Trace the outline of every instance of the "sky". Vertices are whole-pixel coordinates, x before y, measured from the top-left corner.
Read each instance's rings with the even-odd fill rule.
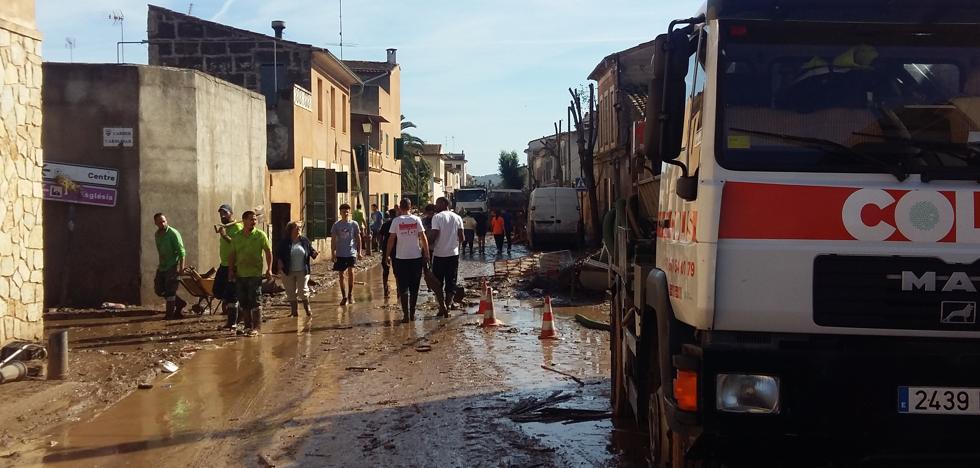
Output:
[[[348,0],[343,3],[343,59],[384,61],[386,48],[396,48],[402,71],[402,113],[419,127],[410,131],[430,143],[442,143],[445,151],[466,152],[469,174],[479,175],[497,172],[497,158],[500,150],[516,150],[522,158],[528,141],[553,133],[553,122],[565,119],[570,96],[567,89],[588,84],[588,75],[604,56],[652,39],[665,30],[672,19],[694,16],[702,0],[479,0]],[[121,28],[109,18],[111,12],[122,13],[125,41],[146,39],[146,0],[36,0],[38,26],[44,36],[43,60],[114,63]],[[227,25],[271,35],[270,20],[286,21],[285,39],[325,47],[339,57],[340,0],[156,0],[156,5]],[[124,46],[125,62],[147,63],[147,47],[138,44]],[[74,38],[74,49],[66,47],[67,38]]]

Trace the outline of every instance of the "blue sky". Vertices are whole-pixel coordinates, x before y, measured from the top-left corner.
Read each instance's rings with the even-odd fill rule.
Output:
[[[344,44],[344,59],[385,60],[385,48],[396,47],[402,70],[402,112],[420,127],[412,132],[431,143],[442,143],[448,150],[466,151],[470,174],[496,173],[499,150],[515,150],[522,156],[528,140],[553,132],[553,122],[565,118],[569,97],[567,88],[587,83],[587,76],[603,56],[653,38],[673,19],[694,16],[701,0],[507,0],[485,1],[459,0],[348,0],[343,3]],[[65,38],[75,38],[74,58],[75,62],[115,62],[120,30],[107,18],[112,10],[124,13],[125,40],[146,39],[146,0],[37,0],[38,25],[44,35],[44,60],[69,61]],[[159,0],[154,4],[185,13],[193,2],[192,15],[240,28],[271,34],[270,21],[277,18],[286,21],[286,39],[326,47],[338,55],[339,0]],[[126,62],[146,63],[146,47],[132,44],[125,49]]]

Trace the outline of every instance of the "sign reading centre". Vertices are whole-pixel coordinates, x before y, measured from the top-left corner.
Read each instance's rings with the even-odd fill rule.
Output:
[[[43,184],[43,199],[70,203],[109,207],[115,207],[117,203],[117,191],[114,187],[118,185],[118,171],[115,169],[51,162],[45,162],[42,170]],[[63,183],[57,180],[59,176],[68,179],[71,183]]]
[[[104,127],[102,134],[104,147],[132,147],[134,143],[134,135],[133,128],[124,128]]]
[[[42,173],[43,179],[48,180],[54,180],[57,176],[62,175],[77,183],[86,184],[92,184],[110,186],[117,186],[118,182],[118,171],[115,169],[60,163],[52,162],[45,162],[43,166]]]

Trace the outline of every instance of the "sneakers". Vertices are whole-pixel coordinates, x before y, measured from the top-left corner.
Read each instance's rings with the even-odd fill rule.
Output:
[[[347,300],[347,304],[350,305],[356,304],[355,303],[355,301],[351,295]]]
[[[252,337],[259,336],[260,332],[259,331],[254,329],[249,329],[251,330],[246,330],[244,333],[245,336]]]
[[[347,305],[348,303],[348,299],[345,295],[340,303],[341,306]]]

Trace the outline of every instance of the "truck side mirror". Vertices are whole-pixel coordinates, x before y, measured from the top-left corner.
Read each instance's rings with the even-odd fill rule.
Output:
[[[677,177],[675,188],[675,192],[677,196],[686,201],[693,201],[697,198],[698,186],[698,177],[696,173],[694,175]]]
[[[652,63],[652,75],[648,90],[645,120],[644,141],[645,157],[654,163],[654,173],[658,175],[661,171],[661,160],[660,146],[663,121],[663,98],[666,68],[666,50],[668,34],[661,34],[654,40]]]
[[[686,79],[691,51],[691,46],[688,34],[687,27],[670,33],[665,46],[666,52],[665,63],[664,88],[662,100],[661,134],[659,143],[661,160],[667,162],[673,161],[679,156],[682,146],[685,107],[686,103]]]

